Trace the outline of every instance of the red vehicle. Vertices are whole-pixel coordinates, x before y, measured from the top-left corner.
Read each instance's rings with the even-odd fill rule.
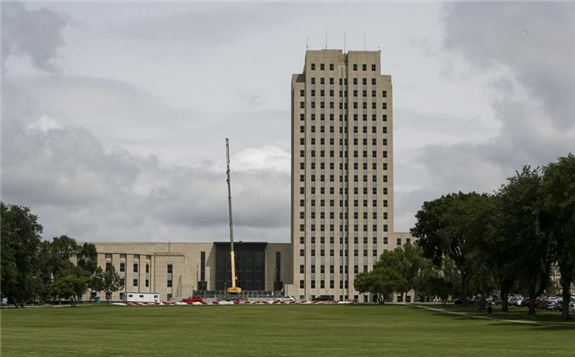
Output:
[[[182,302],[184,302],[188,304],[191,304],[195,302],[199,302],[203,304],[204,302],[203,298],[199,296],[193,296],[186,299],[183,299]]]

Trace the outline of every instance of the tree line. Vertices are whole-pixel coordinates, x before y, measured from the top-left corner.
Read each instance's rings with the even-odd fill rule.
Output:
[[[425,203],[416,215],[417,222],[410,232],[417,240],[416,244],[383,253],[371,272],[365,272],[356,276],[355,289],[361,292],[370,292],[382,303],[388,294],[415,290],[419,296],[439,296],[444,300],[450,297],[462,297],[462,305],[467,305],[467,297],[471,291],[481,295],[481,308],[485,308],[485,298],[495,291],[500,291],[502,302],[502,311],[508,311],[508,294],[519,290],[529,297],[528,314],[534,316],[536,299],[545,292],[554,289],[551,278],[554,268],[558,268],[561,275],[560,284],[563,299],[562,318],[569,319],[570,290],[575,278],[575,156],[570,154],[541,168],[525,166],[495,192],[491,194],[469,193],[452,193]]]
[[[95,245],[88,243],[78,244],[74,239],[65,235],[53,238],[52,241],[42,240],[41,234],[44,228],[38,221],[38,216],[32,214],[29,207],[7,204],[0,202],[1,212],[0,220],[1,228],[1,273],[0,292],[1,296],[17,307],[24,307],[26,303],[35,302],[41,303],[56,299],[70,299],[73,306],[87,292],[105,291],[107,300],[112,292],[120,290],[122,285],[119,275],[111,264],[107,266],[105,270],[98,266],[97,259],[98,254]]]

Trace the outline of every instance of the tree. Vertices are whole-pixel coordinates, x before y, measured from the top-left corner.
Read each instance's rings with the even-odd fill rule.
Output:
[[[77,265],[89,273],[90,277],[89,285],[90,292],[97,291],[101,291],[102,289],[103,270],[98,266],[97,259],[98,254],[95,245],[90,243],[84,243],[78,250],[76,254],[77,261]],[[91,301],[92,296],[91,292],[89,299]]]
[[[545,289],[549,281],[552,258],[551,239],[551,218],[549,213],[544,210],[544,196],[542,188],[542,178],[540,169],[532,169],[526,165],[521,172],[517,172],[516,176],[509,178],[508,183],[499,190],[498,194],[500,198],[499,203],[503,209],[502,222],[503,235],[520,247],[521,254],[516,254],[514,265],[519,278],[526,287],[530,298],[529,305],[529,316],[535,316],[535,300]]]
[[[418,244],[423,248],[424,256],[432,259],[434,264],[441,266],[442,259],[446,256],[450,257],[457,267],[461,275],[461,291],[463,296],[462,305],[467,305],[468,286],[471,275],[471,266],[468,258],[470,253],[475,249],[476,237],[478,233],[474,229],[473,217],[475,213],[475,207],[485,200],[488,195],[481,195],[474,192],[466,194],[460,192],[456,194],[451,194],[429,202],[424,202],[422,209],[417,212],[416,216],[417,220],[415,227],[410,230],[413,236],[418,238]]]
[[[564,301],[562,315],[562,319],[569,320],[569,310],[568,303],[570,300],[570,288],[575,280],[575,156],[571,153],[566,157],[560,157],[557,163],[551,163],[543,169],[543,180],[542,187],[545,197],[545,208],[549,213],[552,229],[552,240],[555,246],[555,257],[561,273],[561,281],[563,300]]]
[[[385,302],[386,297],[396,292],[402,292],[406,290],[407,282],[397,271],[386,267],[378,267],[370,272],[364,272],[357,275],[354,281],[354,289],[361,293],[371,293],[381,305]]]
[[[63,271],[71,269],[74,265],[71,259],[77,255],[80,250],[78,245],[75,240],[65,235],[58,237],[54,237],[50,245],[51,249],[51,260],[50,265],[52,269],[52,274],[54,277],[58,275]]]
[[[119,274],[115,270],[114,265],[109,264],[106,267],[103,277],[102,291],[104,291],[106,295],[106,299],[108,304],[112,293],[118,291],[123,288],[123,285],[120,278]]]
[[[423,250],[416,244],[406,244],[402,247],[399,247],[393,250],[383,252],[375,266],[376,267],[385,267],[396,271],[407,281],[407,285],[404,291],[401,291],[402,295],[406,295],[409,290],[414,290],[416,297],[421,283],[422,270],[427,268],[430,264],[429,260],[423,257]]]
[[[95,272],[89,276],[91,277],[90,278],[88,284],[88,288],[90,291],[90,295],[89,299],[91,302],[91,298],[92,292],[103,291],[104,289],[104,274],[105,274],[101,267],[97,267]]]
[[[71,306],[76,307],[76,301],[86,292],[90,278],[89,273],[79,267],[74,267],[71,269],[62,271],[61,275],[56,278],[53,283],[51,288],[51,292],[54,296],[58,296],[60,298],[68,299],[75,297],[72,301]]]
[[[1,293],[14,305],[23,307],[26,300],[34,299],[42,288],[42,284],[37,272],[38,256],[37,252],[41,241],[42,226],[38,222],[38,217],[32,214],[28,207],[0,203],[1,209],[1,255],[2,259],[1,268]]]

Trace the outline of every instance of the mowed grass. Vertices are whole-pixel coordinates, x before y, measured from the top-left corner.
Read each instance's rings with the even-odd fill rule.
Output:
[[[1,356],[8,356],[403,356],[575,356],[575,329],[559,326],[525,325],[494,320],[477,319],[428,311],[411,306],[338,305],[218,306],[181,306],[125,307],[102,304],[77,307],[56,307],[3,310],[1,314]]]

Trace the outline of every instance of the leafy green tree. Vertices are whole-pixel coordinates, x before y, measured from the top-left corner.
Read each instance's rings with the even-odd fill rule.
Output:
[[[78,245],[74,239],[69,237],[65,235],[58,237],[54,237],[50,245],[51,249],[50,259],[51,259],[50,265],[52,269],[52,274],[54,277],[61,274],[61,272],[67,270],[71,269],[74,265],[72,258],[76,256],[80,250]]]
[[[1,255],[2,259],[1,266],[1,293],[14,305],[23,307],[26,300],[35,299],[42,287],[42,282],[37,272],[38,264],[38,250],[41,240],[42,227],[38,222],[38,217],[32,214],[28,207],[0,203],[1,213],[0,219],[1,229]]]
[[[384,303],[387,296],[397,292],[402,292],[406,290],[407,282],[397,271],[386,267],[376,267],[372,272],[364,272],[357,275],[354,281],[354,289],[361,293],[371,293],[381,305]]]
[[[97,267],[95,272],[94,273],[90,275],[90,278],[88,283],[88,287],[90,291],[90,300],[91,302],[91,298],[92,292],[104,291],[104,276],[105,272],[103,271],[101,267]]]
[[[535,315],[535,300],[545,289],[549,281],[552,260],[551,222],[550,214],[544,210],[545,196],[542,189],[542,177],[540,169],[532,169],[526,165],[522,171],[508,179],[508,183],[500,189],[498,193],[500,197],[499,203],[503,210],[503,236],[507,237],[521,249],[516,253],[515,265],[518,276],[526,287],[530,298],[529,307],[529,316]]]
[[[561,281],[563,301],[568,302],[570,299],[570,288],[575,280],[575,156],[571,153],[564,157],[560,157],[557,163],[551,163],[544,168],[542,188],[545,196],[545,208],[550,214],[552,229],[552,240],[555,247],[555,257],[561,273]],[[563,303],[562,319],[569,320],[569,311],[568,304]]]
[[[55,296],[66,299],[74,298],[72,301],[72,307],[76,306],[76,301],[80,299],[82,295],[86,292],[90,278],[89,273],[79,267],[74,267],[70,269],[62,271],[60,275],[55,279],[51,287],[51,293]]]
[[[118,291],[124,287],[122,283],[119,275],[112,264],[106,266],[106,269],[103,276],[102,291],[104,291],[106,296],[107,303],[109,303],[112,293]]]
[[[416,297],[421,284],[422,284],[423,270],[428,268],[431,264],[431,262],[423,256],[423,250],[416,244],[406,244],[402,247],[399,247],[393,250],[383,252],[375,266],[376,267],[385,267],[396,271],[408,282],[405,291],[399,292],[403,295],[406,295],[409,290],[414,290]]]
[[[416,213],[417,222],[411,230],[413,236],[419,238],[418,243],[423,249],[424,255],[432,260],[437,266],[441,266],[442,259],[446,256],[450,257],[457,267],[461,275],[461,289],[463,306],[467,305],[466,296],[467,296],[472,267],[469,260],[469,256],[476,247],[476,235],[479,233],[474,230],[474,214],[476,214],[476,206],[480,205],[487,195],[482,195],[472,192],[466,194],[460,192],[456,194],[451,194],[429,202],[424,202],[422,209]]]
[[[101,291],[102,289],[103,270],[98,266],[97,258],[98,256],[97,250],[94,244],[88,243],[84,243],[81,247],[80,245],[76,255],[77,261],[77,265],[86,271],[90,274],[90,278],[89,285],[90,292],[97,291]],[[92,297],[90,293],[90,302]]]

